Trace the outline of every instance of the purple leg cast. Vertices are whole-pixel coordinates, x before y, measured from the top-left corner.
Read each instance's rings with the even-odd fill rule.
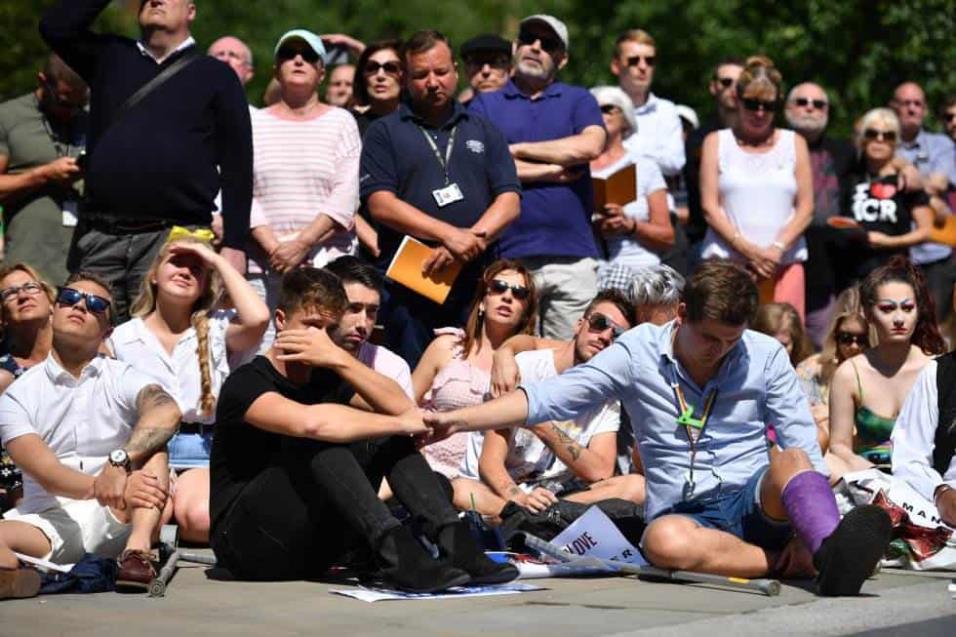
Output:
[[[812,469],[798,474],[791,478],[782,491],[781,498],[791,524],[812,554],[816,554],[825,539],[832,534],[840,522],[840,518],[835,499],[827,478]]]

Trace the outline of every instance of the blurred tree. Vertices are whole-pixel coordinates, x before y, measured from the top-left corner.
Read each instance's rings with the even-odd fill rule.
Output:
[[[534,13],[552,13],[569,26],[571,59],[562,79],[589,86],[613,81],[608,65],[615,36],[626,28],[641,27],[653,34],[658,43],[658,64],[654,92],[695,108],[704,116],[712,106],[705,88],[714,62],[727,55],[767,54],[778,64],[788,86],[811,78],[829,89],[834,106],[831,116],[836,131],[848,133],[853,119],[872,106],[885,104],[896,84],[909,78],[924,85],[931,107],[956,89],[956,0],[794,0],[785,3],[762,0],[687,0],[677,3],[654,0],[625,3],[608,0],[472,0],[467,3],[436,3],[432,0],[290,0],[255,1],[199,0],[195,34],[202,47],[227,32],[248,41],[254,53],[257,74],[247,91],[256,104],[271,74],[272,48],[283,31],[300,26],[320,33],[345,32],[365,41],[410,33],[418,28],[433,27],[445,32],[455,44],[481,32],[498,32],[509,38],[515,35],[519,18]],[[7,53],[0,61],[0,96],[7,98],[30,89],[45,51],[35,25],[51,0],[0,2],[0,44]],[[135,14],[141,0],[119,0],[101,18],[96,28],[136,36]]]

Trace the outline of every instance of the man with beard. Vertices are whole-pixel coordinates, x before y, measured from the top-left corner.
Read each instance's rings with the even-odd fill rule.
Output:
[[[838,235],[827,224],[828,218],[840,215],[841,191],[846,186],[844,182],[854,159],[854,150],[849,142],[825,136],[829,112],[829,99],[823,88],[811,82],[797,84],[789,93],[786,104],[785,115],[789,125],[806,139],[810,151],[814,196],[814,217],[804,234],[808,248],[808,259],[806,263],[806,326],[811,339],[817,347],[822,346],[833,302],[837,292],[831,255]]]
[[[469,105],[470,111],[490,119],[506,136],[523,188],[520,217],[501,237],[501,256],[519,260],[533,273],[540,296],[541,331],[544,336],[559,339],[570,339],[576,322],[596,292],[598,248],[591,227],[593,200],[589,163],[602,153],[606,139],[602,116],[595,98],[585,89],[557,81],[557,72],[567,64],[569,43],[567,25],[551,15],[533,15],[521,20],[518,36],[513,46],[514,75],[501,91],[478,94]]]

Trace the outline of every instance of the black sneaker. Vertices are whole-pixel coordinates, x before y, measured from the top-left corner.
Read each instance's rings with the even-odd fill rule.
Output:
[[[818,572],[817,591],[820,596],[849,596],[858,594],[865,580],[872,575],[889,544],[892,532],[892,525],[889,515],[881,508],[875,505],[864,505],[852,509],[842,520],[831,536],[826,539],[813,557],[814,565]]]

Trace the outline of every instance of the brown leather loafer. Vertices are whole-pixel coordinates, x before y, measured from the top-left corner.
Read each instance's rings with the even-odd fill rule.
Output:
[[[28,568],[22,568],[13,570],[5,569],[0,569],[0,599],[19,598],[29,598],[37,595],[41,586],[41,579],[39,574],[36,570]]]
[[[126,550],[118,560],[119,569],[116,581],[116,589],[121,592],[140,591],[148,591],[151,582],[156,576],[156,570],[151,553],[135,550]]]

